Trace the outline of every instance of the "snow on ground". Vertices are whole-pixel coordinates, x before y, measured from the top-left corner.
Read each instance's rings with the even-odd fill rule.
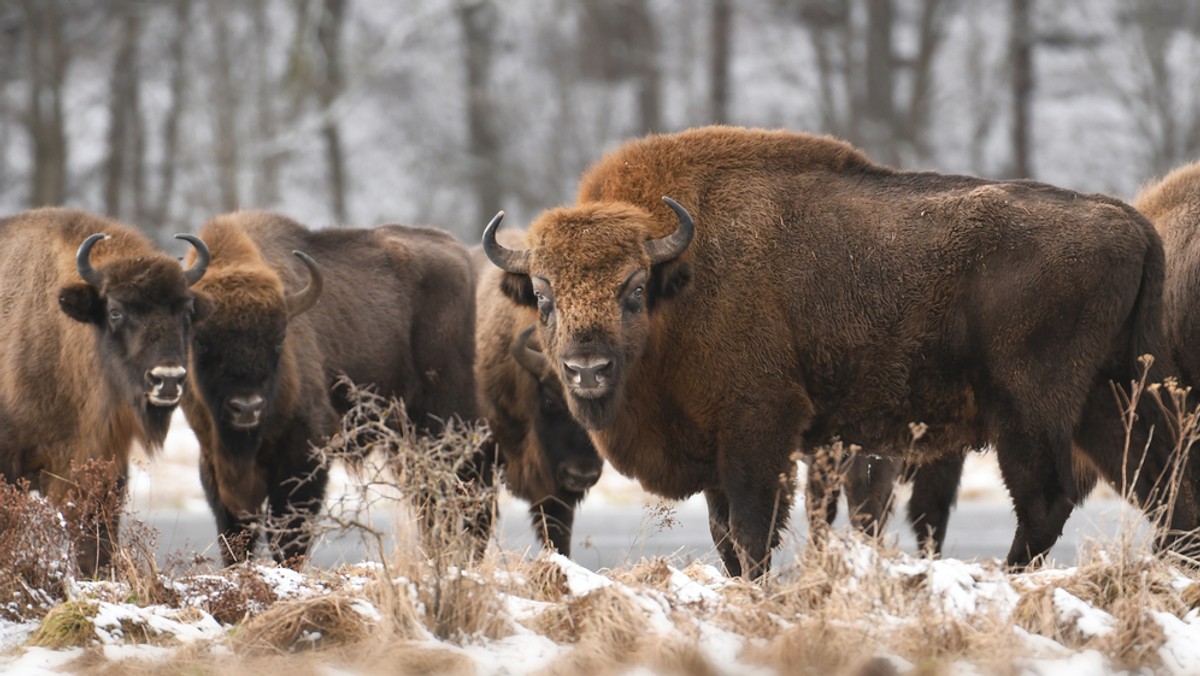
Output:
[[[483,583],[501,603],[495,606],[492,630],[437,639],[427,627],[409,630],[408,644],[466,660],[471,674],[570,673],[563,668],[591,664],[575,653],[600,654],[623,674],[657,674],[674,652],[654,652],[653,646],[688,646],[691,656],[681,664],[706,664],[717,674],[788,674],[788,658],[771,657],[796,648],[797,631],[814,631],[812,621],[820,621],[822,638],[858,656],[886,661],[897,675],[930,673],[989,674],[1002,662],[1015,667],[1014,674],[1045,676],[1144,673],[1180,676],[1200,674],[1200,612],[1171,595],[1194,587],[1192,579],[1160,562],[1132,557],[1110,571],[1096,564],[1013,575],[993,564],[917,558],[894,552],[882,552],[854,537],[832,540],[822,560],[809,564],[827,577],[807,573],[792,582],[780,578],[765,589],[725,577],[710,566],[693,565],[681,570],[663,559],[608,573],[594,573],[558,555],[544,557],[515,571],[495,567],[394,584],[404,606],[421,610],[425,598],[417,590],[463,577]],[[317,623],[280,643],[249,616],[351,595],[349,624],[365,628],[352,640],[368,642],[388,636],[388,617],[398,614],[381,606],[382,566],[363,566],[307,575],[260,564],[237,569],[243,585],[249,577],[266,586],[263,607],[233,624],[215,619],[203,580],[185,578],[176,583],[177,602],[138,606],[120,582],[78,582],[71,591],[72,602],[85,610],[83,631],[57,649],[26,644],[33,625],[0,623],[0,674],[72,672],[95,663],[154,664],[168,673],[243,653],[252,634],[272,642],[281,654],[320,653],[319,645],[335,638],[337,626]],[[370,672],[350,662],[353,650],[321,656],[330,673],[359,674]],[[1122,606],[1120,597],[1104,597],[1095,586],[1102,582],[1123,583],[1138,607]],[[920,645],[956,630],[965,631],[957,644]],[[1116,635],[1132,626],[1142,627],[1143,636],[1134,642]],[[1153,584],[1139,591],[1129,586],[1136,578]],[[559,579],[558,585],[530,582],[535,573],[539,580]],[[810,594],[817,580],[824,580],[821,594]],[[948,671],[924,671],[931,664],[943,664]],[[1040,598],[1049,599],[1048,612],[1041,614]],[[831,659],[813,651],[806,659]]]

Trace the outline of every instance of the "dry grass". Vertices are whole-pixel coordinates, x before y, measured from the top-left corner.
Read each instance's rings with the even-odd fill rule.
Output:
[[[1017,674],[1021,659],[1087,649],[1102,654],[1113,669],[1158,669],[1166,636],[1155,612],[1181,617],[1200,605],[1200,582],[1176,567],[1177,557],[1154,557],[1131,535],[1084,553],[1076,567],[1009,575],[995,561],[978,564],[911,558],[850,531],[827,532],[823,546],[805,548],[795,565],[758,584],[722,578],[702,563],[679,570],[671,559],[640,560],[591,580],[587,591],[572,589],[582,572],[546,555],[530,560],[481,553],[468,516],[489,509],[494,496],[463,479],[463,463],[484,443],[480,430],[454,426],[440,439],[422,438],[405,425],[398,405],[366,396],[327,455],[356,462],[363,490],[354,504],[338,505],[317,529],[353,529],[376,545],[377,561],[336,571],[308,571],[301,591],[283,597],[272,581],[285,571],[247,564],[209,573],[164,573],[149,555],[152,533],[129,536],[116,553],[110,581],[75,592],[38,558],[0,557],[13,573],[0,579],[47,586],[43,623],[28,643],[52,648],[83,647],[84,655],[69,666],[73,672],[105,674],[325,674],[341,670],[366,674],[466,674],[493,667],[470,652],[533,632],[543,654],[520,667],[537,674],[626,674],[638,666],[653,674],[715,676],[738,664],[782,674],[893,676],[907,660],[916,676],[950,675],[965,661],[984,674]],[[166,657],[110,661],[96,639],[97,605],[118,600],[145,606],[153,604],[214,619],[226,626],[217,637],[174,648]],[[409,514],[391,551],[360,509],[399,499],[408,503]],[[1099,634],[1055,599],[1064,592],[1112,620]],[[12,490],[0,493],[1,517],[47,509],[45,503]],[[121,622],[122,643],[160,645],[172,642],[137,621]],[[59,562],[70,555],[59,530],[0,530],[0,537],[57,539]],[[660,507],[653,515],[660,529],[671,528],[672,510]]]
[[[73,550],[65,523],[49,501],[28,491],[28,481],[13,485],[0,480],[0,620],[15,621],[34,619],[43,616],[59,601],[65,598],[68,575],[75,565]]]

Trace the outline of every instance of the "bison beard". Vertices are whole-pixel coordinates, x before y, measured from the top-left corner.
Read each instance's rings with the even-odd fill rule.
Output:
[[[1019,525],[1006,561],[1015,568],[1026,565],[1052,547],[1081,493],[1073,469],[1072,446],[1078,446],[1093,469],[1159,517],[1160,543],[1193,553],[1185,534],[1200,524],[1195,462],[1178,476],[1168,417],[1148,396],[1141,398],[1128,442],[1111,383],[1126,387],[1141,376],[1140,355],[1158,357],[1148,376],[1155,382],[1174,371],[1161,339],[1162,244],[1150,224],[1125,203],[1027,181],[1000,181],[882,168],[842,141],[803,134],[713,127],[637,140],[616,150],[585,173],[575,206],[546,211],[529,227],[528,249],[510,249],[495,242],[496,220],[484,232],[484,251],[507,275],[500,287],[516,303],[542,308],[538,337],[553,364],[583,348],[633,356],[612,378],[621,383],[607,409],[571,395],[573,413],[588,425],[598,449],[615,468],[667,498],[705,492],[715,542],[730,573],[764,574],[793,495],[794,452],[839,440],[920,464],[993,443]],[[632,291],[625,285],[640,270],[650,278]],[[927,432],[914,443],[909,423],[925,423]],[[679,263],[673,275],[659,268],[665,262]]]

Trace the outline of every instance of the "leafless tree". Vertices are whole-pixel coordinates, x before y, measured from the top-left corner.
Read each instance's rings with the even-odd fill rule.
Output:
[[[1011,125],[1012,153],[1012,175],[1019,177],[1032,177],[1032,165],[1030,143],[1032,133],[1030,127],[1031,104],[1034,88],[1032,5],[1032,0],[1010,0],[1010,44],[1012,121]]]
[[[344,77],[342,63],[342,41],[345,19],[347,0],[321,0],[319,18],[317,24],[317,42],[322,68],[317,93],[323,116],[321,134],[324,141],[332,206],[335,218],[342,223],[348,222],[347,189],[345,158],[340,129],[337,118],[333,113],[333,107],[344,88]]]
[[[189,37],[191,33],[191,0],[175,0],[172,4],[172,33],[168,47],[169,75],[169,102],[162,128],[162,152],[159,168],[158,190],[150,219],[160,231],[159,238],[164,238],[170,217],[171,203],[174,197],[177,177],[177,167],[181,152],[181,123],[186,106],[189,81]]]
[[[67,196],[67,145],[63,99],[70,53],[63,35],[63,18],[59,0],[21,0],[26,29],[28,104],[25,114],[25,123],[33,150],[33,165],[30,177],[28,202],[31,207],[61,204]]]
[[[232,69],[232,42],[228,2],[213,0],[209,4],[209,18],[213,35],[212,96],[213,147],[219,207],[223,211],[233,211],[240,207],[239,185],[240,161],[237,128],[237,117],[240,107]]]
[[[141,10],[135,0],[118,0],[114,6],[117,23],[117,47],[110,80],[109,99],[108,155],[105,162],[104,183],[104,198],[105,210],[108,215],[141,223],[144,217],[145,159],[145,134],[141,106],[141,82],[139,50],[142,28]],[[132,207],[123,209],[123,197],[127,192],[132,199]]]
[[[502,146],[499,132],[494,123],[496,104],[491,94],[491,74],[495,50],[493,26],[497,19],[497,9],[491,0],[465,0],[458,3],[456,10],[462,34],[467,118],[467,144],[468,174],[476,204],[475,211],[472,217],[481,232],[488,219],[497,211],[504,197],[502,181]]]
[[[733,23],[733,11],[731,0],[711,0],[710,15],[709,84],[709,95],[710,121],[717,123],[728,123],[729,117],[731,50]]]

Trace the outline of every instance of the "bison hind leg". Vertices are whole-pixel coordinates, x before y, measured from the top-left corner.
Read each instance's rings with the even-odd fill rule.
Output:
[[[953,453],[932,462],[912,468],[912,491],[907,510],[908,521],[917,537],[920,550],[928,555],[941,556],[947,531],[950,512],[956,501],[965,459],[965,453]]]
[[[1062,476],[1062,467],[1070,467],[1071,441],[1069,434],[1048,426],[1040,429],[1034,426],[1011,423],[1003,427],[996,444],[998,462],[1004,482],[1010,493],[1017,519],[1017,528],[1006,562],[1009,568],[1017,570],[1026,568],[1036,559],[1046,554],[1059,538],[1078,498],[1073,476]]]

